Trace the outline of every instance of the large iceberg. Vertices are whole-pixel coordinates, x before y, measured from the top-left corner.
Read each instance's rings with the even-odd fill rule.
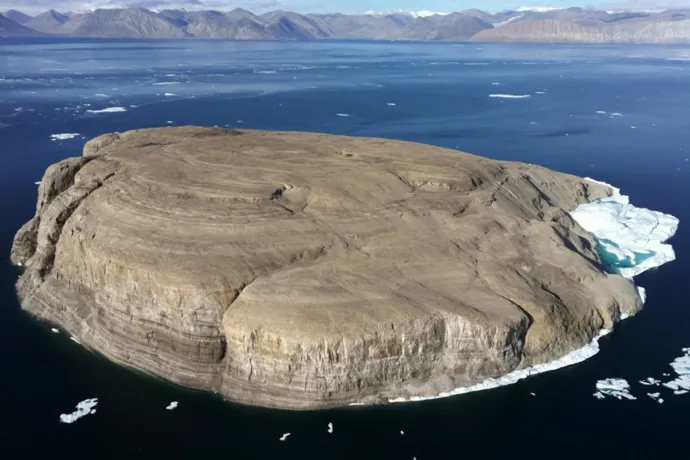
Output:
[[[619,189],[612,187],[614,195],[580,206],[570,214],[580,226],[594,235],[598,243],[598,250],[602,261],[608,270],[630,279],[645,271],[662,265],[675,259],[675,254],[671,245],[663,243],[675,234],[679,221],[673,216],[659,212],[633,206],[629,201],[629,196],[621,195]],[[591,182],[598,182],[588,178]]]

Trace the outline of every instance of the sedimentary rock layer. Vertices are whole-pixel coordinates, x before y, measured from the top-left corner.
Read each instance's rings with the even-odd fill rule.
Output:
[[[430,395],[508,373],[518,368],[552,360],[588,343],[599,330],[642,308],[632,282],[602,270],[593,239],[566,214],[581,204],[611,193],[607,187],[532,165],[495,161],[452,150],[390,140],[309,134],[184,127],[143,130],[101,136],[86,144],[83,157],[71,158],[50,167],[41,182],[36,216],[17,233],[11,259],[27,268],[16,286],[24,309],[67,330],[86,346],[119,363],[149,372],[186,386],[216,391],[228,399],[259,405],[296,409],[321,408],[356,403],[374,403],[397,397]]]

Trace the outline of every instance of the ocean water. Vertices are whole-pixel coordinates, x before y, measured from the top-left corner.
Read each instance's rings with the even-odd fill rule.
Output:
[[[425,43],[168,41],[0,39],[0,254],[0,435],[0,458],[189,459],[207,456],[236,459],[405,459],[522,458],[537,459],[684,458],[690,424],[690,395],[676,395],[668,388],[643,386],[639,381],[650,377],[666,381],[676,377],[670,365],[690,344],[690,229],[684,224],[690,220],[690,48],[634,46],[547,46]],[[647,291],[646,308],[600,340],[601,353],[581,364],[526,379],[511,386],[439,400],[367,408],[354,407],[318,412],[293,412],[261,409],[225,402],[214,395],[184,389],[109,363],[21,312],[12,286],[18,275],[8,261],[13,233],[34,214],[37,182],[47,166],[63,158],[78,155],[87,139],[107,131],[185,124],[305,131],[402,139],[453,148],[500,159],[532,163],[614,184],[637,206],[662,211],[680,218],[680,230],[671,241],[678,260],[635,278]],[[597,381],[625,378],[636,400],[596,399]],[[60,415],[73,412],[80,401],[98,397],[97,411],[71,424],[60,423]],[[646,395],[659,391],[665,403]],[[165,410],[171,401],[179,401],[176,410]]]

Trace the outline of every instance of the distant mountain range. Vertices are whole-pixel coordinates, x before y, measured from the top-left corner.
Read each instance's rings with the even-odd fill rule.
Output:
[[[130,38],[191,38],[257,40],[263,39],[286,40],[358,39],[379,40],[431,40],[438,41],[615,43],[690,43],[690,10],[670,10],[658,13],[644,12],[610,12],[579,8],[509,11],[493,14],[475,9],[446,14],[390,13],[336,14],[301,14],[285,11],[276,11],[258,15],[239,8],[229,12],[172,10],[152,11],[142,8],[100,9],[86,13],[66,14],[51,10],[34,17],[15,10],[7,11],[0,15],[0,36],[51,35],[77,37]]]

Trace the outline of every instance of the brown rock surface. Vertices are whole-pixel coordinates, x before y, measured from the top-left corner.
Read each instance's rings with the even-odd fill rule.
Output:
[[[490,160],[452,150],[390,140],[306,134],[182,127],[134,131],[97,137],[85,147],[85,155],[50,166],[41,183],[36,217],[18,232],[12,252],[12,261],[27,267],[17,286],[24,309],[67,330],[86,346],[119,363],[141,369],[189,387],[216,391],[227,398],[251,404],[299,409],[377,402],[400,396],[431,395],[561,356],[588,343],[601,329],[642,308],[633,284],[621,277],[603,272],[591,237],[566,214],[578,205],[611,193],[606,187],[536,166]]]

